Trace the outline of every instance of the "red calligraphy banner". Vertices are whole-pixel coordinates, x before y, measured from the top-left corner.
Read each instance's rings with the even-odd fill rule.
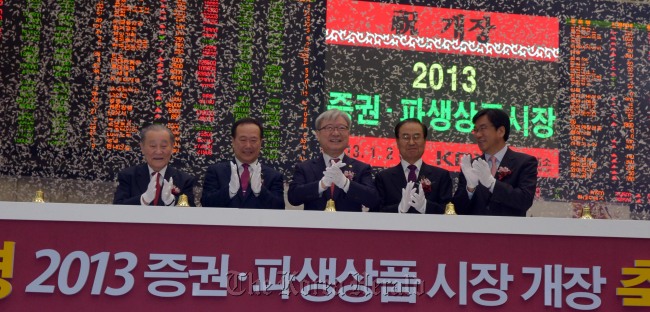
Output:
[[[557,18],[551,17],[439,8],[435,7],[392,4],[365,1],[333,0],[327,2],[327,15],[326,22],[327,34],[326,43],[334,44],[431,52],[476,55],[504,58],[517,58],[556,62],[559,55],[559,22]]]

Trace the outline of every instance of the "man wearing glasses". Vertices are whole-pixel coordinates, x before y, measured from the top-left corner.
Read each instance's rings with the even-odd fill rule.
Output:
[[[427,127],[415,118],[402,120],[395,127],[395,133],[398,149],[400,153],[401,161],[397,166],[383,170],[377,175],[375,180],[377,189],[381,199],[380,211],[384,212],[401,213],[440,214],[444,213],[445,205],[451,200],[452,192],[452,180],[447,170],[429,165],[423,162],[422,158],[425,148],[428,131]]]
[[[507,146],[506,142],[509,136],[510,128],[509,116],[503,111],[498,109],[485,109],[480,111],[473,117],[474,129],[473,133],[479,149],[484,153],[473,161],[469,155],[464,155],[461,159],[461,173],[459,177],[459,184],[454,197],[455,210],[461,214],[508,216],[526,216],[526,212],[532,205],[536,189],[538,161],[535,157],[514,151]]]
[[[362,211],[362,206],[368,207],[370,211],[376,211],[378,204],[378,196],[372,179],[371,167],[367,164],[349,157],[343,153],[348,146],[351,121],[347,114],[337,109],[331,109],[319,115],[316,120],[316,135],[322,150],[322,155],[314,159],[308,160],[296,165],[292,181],[288,191],[288,201],[293,205],[304,205],[304,210],[324,210],[329,199],[334,200],[337,211]]]

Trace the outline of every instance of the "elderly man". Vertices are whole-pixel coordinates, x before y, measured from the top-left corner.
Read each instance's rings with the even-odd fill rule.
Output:
[[[281,173],[259,162],[259,157],[262,143],[263,129],[260,122],[251,118],[244,118],[235,122],[231,129],[233,150],[235,155],[234,161],[226,161],[210,166],[207,171],[205,178],[201,200],[202,206],[209,207],[253,208],[270,209],[285,209],[283,177]]]
[[[195,177],[169,166],[173,150],[174,140],[173,132],[163,125],[155,124],[142,129],[140,135],[140,147],[146,163],[127,168],[118,173],[118,185],[114,195],[113,204],[136,205],[173,206],[178,200],[179,195],[184,194],[188,197],[189,205],[194,206],[193,188],[195,181]]]
[[[424,153],[428,131],[427,127],[416,118],[401,121],[395,127],[395,135],[401,160],[397,166],[383,170],[376,177],[375,181],[381,201],[380,211],[384,212],[403,213],[438,214],[444,213],[445,206],[452,198],[452,180],[447,170],[423,163],[422,157]]]
[[[479,148],[483,153],[480,157],[474,160],[468,155],[464,155],[461,160],[461,171],[458,188],[454,196],[454,202],[457,213],[462,214],[508,216],[526,216],[526,212],[532,205],[536,190],[538,162],[535,157],[522,153],[516,152],[509,148],[506,143],[509,137],[510,129],[510,120],[508,114],[499,109],[485,109],[478,112],[473,118],[474,128],[473,133]]]
[[[288,201],[293,205],[304,205],[304,210],[324,210],[329,199],[334,200],[337,211],[362,211],[362,206],[368,207],[370,211],[375,211],[378,206],[378,196],[374,185],[370,165],[354,159],[343,153],[348,146],[351,121],[347,114],[337,109],[331,109],[319,115],[316,120],[316,135],[322,150],[322,155],[314,159],[308,160],[296,165],[292,181],[288,191]]]

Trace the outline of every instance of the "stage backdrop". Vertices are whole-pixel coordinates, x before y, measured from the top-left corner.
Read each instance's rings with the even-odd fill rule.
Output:
[[[595,201],[627,204],[636,212],[649,210],[650,196],[648,131],[650,106],[648,81],[650,5],[626,1],[462,1],[394,1],[390,2],[338,0],[203,0],[91,0],[0,0],[0,133],[0,175],[114,181],[118,170],[140,162],[137,130],[150,123],[165,123],[176,135],[174,164],[202,179],[206,166],[231,157],[229,131],[232,121],[250,115],[264,123],[263,161],[281,170],[290,179],[294,163],[311,157],[319,150],[312,132],[315,115],[327,108],[336,107],[349,113],[353,121],[349,154],[373,165],[377,170],[398,163],[399,156],[391,136],[396,122],[414,116],[429,125],[431,134],[425,161],[457,172],[461,153],[479,153],[471,139],[471,117],[480,109],[490,107],[503,108],[512,118],[511,146],[539,157],[538,199],[559,201]],[[63,188],[54,187],[45,193],[65,192]],[[97,196],[98,190],[90,189],[85,196]]]
[[[116,311],[178,311],[251,310],[286,311],[404,311],[495,311],[646,311],[650,306],[650,232],[645,221],[487,217],[431,215],[422,216],[339,212],[242,210],[234,209],[14,203],[0,201],[0,310],[5,311],[37,311],[47,307],[47,311]]]

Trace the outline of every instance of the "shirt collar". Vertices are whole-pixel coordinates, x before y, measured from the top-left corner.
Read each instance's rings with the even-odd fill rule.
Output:
[[[167,166],[164,166],[159,172],[163,178],[165,177],[165,173],[166,173]],[[153,176],[153,173],[157,172],[155,171],[148,165],[148,169],[150,177],[151,176]]]
[[[331,165],[331,160],[334,158],[339,158],[341,162],[343,160],[345,153],[343,153],[337,157],[332,157],[324,153],[323,152],[323,157],[325,162],[325,166],[328,167]]]
[[[493,155],[490,155],[486,153],[485,156],[486,161],[491,159],[489,158],[493,156],[497,158],[497,163],[501,163],[501,162],[503,159],[508,148],[508,147],[507,143],[503,148]]]
[[[236,156],[235,159],[237,165],[240,170],[243,170],[243,162],[241,162]],[[259,161],[257,158],[253,163],[249,164],[249,169],[250,171],[254,164],[255,166]]]
[[[421,158],[420,157],[413,165],[414,165],[418,168],[416,168],[416,173],[419,172],[423,162]],[[406,161],[403,159],[402,158],[400,162],[402,166],[402,167],[405,172],[409,170],[407,166],[412,165]]]

